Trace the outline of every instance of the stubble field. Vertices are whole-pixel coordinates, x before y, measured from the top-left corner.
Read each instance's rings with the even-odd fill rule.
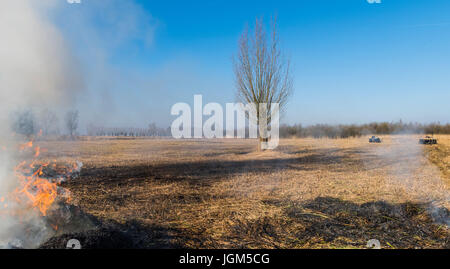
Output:
[[[382,144],[369,144],[367,137],[346,139],[282,139],[278,148],[273,151],[257,152],[257,140],[224,139],[220,140],[201,140],[84,138],[78,141],[60,141],[38,142],[47,151],[42,154],[42,161],[55,159],[60,163],[78,161],[84,162],[80,176],[62,184],[72,192],[72,203],[91,218],[94,224],[84,231],[75,233],[64,229],[44,244],[42,248],[64,248],[68,238],[78,238],[85,248],[106,248],[110,247],[131,248],[366,248],[367,240],[378,239],[382,248],[450,248],[449,232],[450,136],[438,136],[439,144],[432,146],[417,145],[418,136],[410,135],[394,136],[384,136]]]

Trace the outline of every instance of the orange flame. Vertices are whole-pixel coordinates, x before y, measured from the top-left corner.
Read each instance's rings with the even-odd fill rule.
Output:
[[[45,179],[37,178],[33,181],[31,177],[30,180],[24,185],[22,189],[17,190],[18,194],[22,193],[26,195],[26,196],[30,201],[33,207],[38,208],[42,215],[46,216],[48,210],[51,206],[55,200],[57,196],[57,187],[56,183],[51,183]]]
[[[35,153],[34,157],[38,157],[40,154],[40,147],[38,146],[36,147],[35,148]]]
[[[12,193],[12,197],[18,202],[23,204],[24,203],[31,207],[36,209],[44,216],[46,216],[48,211],[57,199],[59,194],[58,192],[59,184],[43,177],[45,168],[50,166],[50,163],[46,163],[36,166],[37,160],[35,159],[29,163],[23,161],[14,168],[14,173],[19,182],[19,187]],[[33,147],[33,140],[24,144],[20,145],[19,150],[23,151],[28,148],[33,148],[35,158],[39,157],[42,150],[39,146]],[[71,198],[65,195],[64,196],[67,201]],[[3,204],[4,199],[3,196],[0,200]],[[68,191],[64,191],[64,194],[68,194]],[[52,167],[57,167],[53,165]]]
[[[28,148],[32,148],[33,146],[33,141],[30,141],[24,144],[20,145],[20,151],[23,151]]]
[[[58,229],[58,225],[54,224],[56,225],[50,224],[55,231],[59,230]]]

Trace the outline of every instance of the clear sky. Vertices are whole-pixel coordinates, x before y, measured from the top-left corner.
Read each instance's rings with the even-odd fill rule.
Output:
[[[238,39],[246,24],[252,25],[256,17],[263,17],[268,21],[271,15],[277,14],[282,45],[294,66],[295,91],[282,122],[308,124],[321,123],[361,123],[380,121],[450,122],[450,0],[384,0],[379,4],[370,4],[365,0],[340,0],[255,1],[211,0],[207,1],[83,0],[81,4],[60,4],[51,16],[76,56],[84,76],[85,92],[77,101],[85,124],[91,122],[114,126],[120,125],[131,126],[155,122],[161,126],[169,126],[174,117],[170,116],[170,107],[177,102],[193,103],[193,94],[203,94],[205,102],[225,103],[236,101],[231,58],[236,53]]]

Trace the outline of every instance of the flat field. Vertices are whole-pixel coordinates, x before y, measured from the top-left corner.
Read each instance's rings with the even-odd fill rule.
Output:
[[[38,142],[46,150],[41,158],[61,162],[82,161],[83,165],[80,176],[62,184],[72,192],[72,203],[96,220],[96,229],[75,234],[61,234],[49,240],[42,248],[63,247],[68,238],[78,238],[85,247],[164,248],[364,248],[370,238],[379,240],[382,248],[450,248],[449,230],[450,188],[450,136],[437,136],[439,144],[431,146],[419,145],[416,135],[383,136],[382,144],[369,144],[367,137],[344,139],[282,139],[278,148],[272,151],[257,152],[257,140],[224,139],[220,140],[194,140],[107,138],[85,137],[77,141],[60,141]]]

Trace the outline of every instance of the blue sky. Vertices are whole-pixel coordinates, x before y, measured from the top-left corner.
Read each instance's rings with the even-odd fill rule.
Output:
[[[286,54],[290,56],[294,67],[295,91],[282,122],[308,124],[323,123],[361,123],[380,121],[450,122],[450,0],[384,0],[379,4],[370,4],[365,0],[241,1],[178,1],[82,0],[81,4],[62,4],[52,15],[55,23],[72,48],[85,78],[85,92],[76,102],[81,111],[91,111],[82,118],[85,124],[100,122],[106,125],[145,125],[152,121],[162,126],[169,126],[173,118],[170,114],[170,107],[177,102],[193,103],[193,94],[203,94],[205,102],[235,102],[235,93],[231,60],[237,49],[237,41],[246,24],[252,25],[256,17],[264,17],[267,22],[272,14],[277,14],[282,45]]]

